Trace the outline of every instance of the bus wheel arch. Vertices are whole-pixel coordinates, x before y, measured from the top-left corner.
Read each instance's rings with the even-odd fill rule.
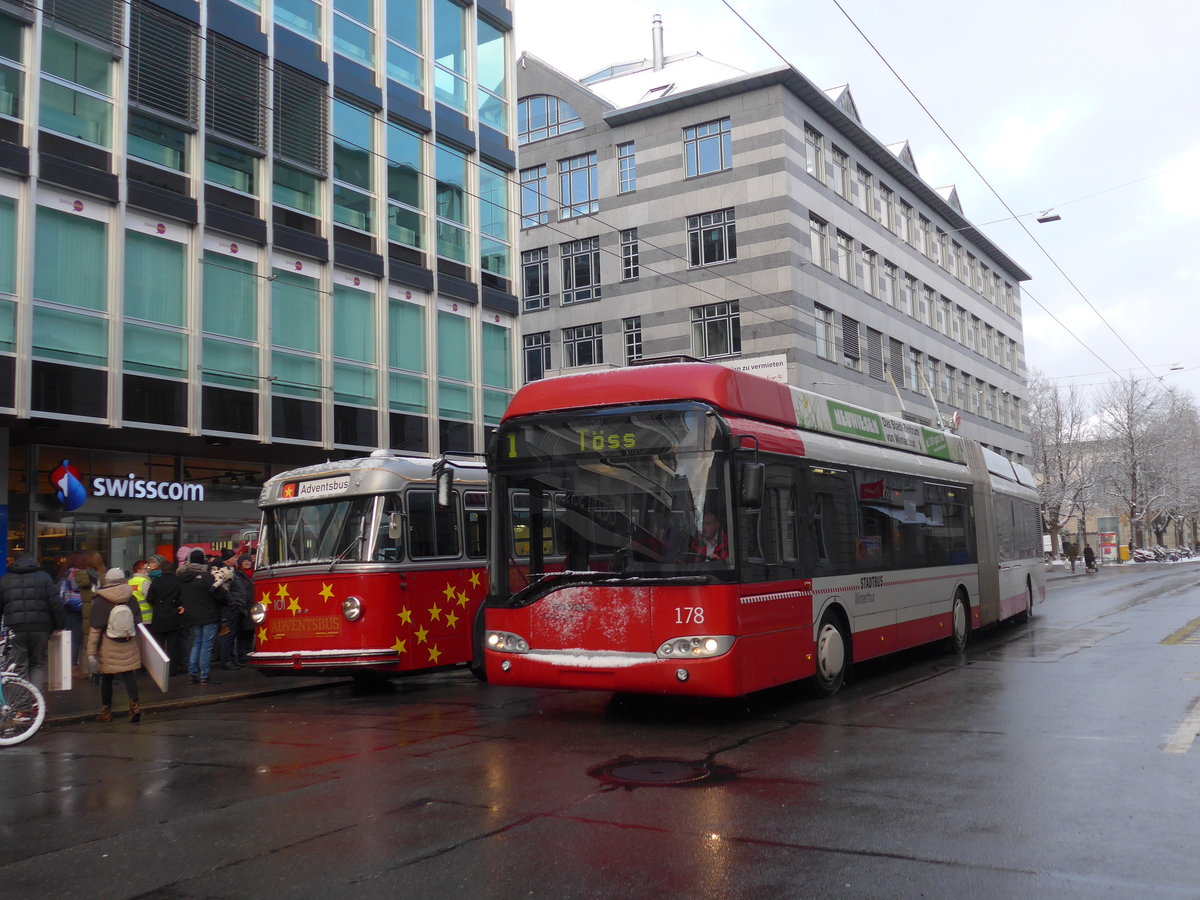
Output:
[[[956,590],[952,603],[951,618],[951,632],[948,641],[949,648],[952,653],[959,654],[964,653],[970,641],[971,631],[971,605],[965,587],[959,586]]]
[[[1026,582],[1026,608],[1015,616],[1015,620],[1019,623],[1028,623],[1033,617],[1033,602],[1034,604],[1032,580],[1027,577]]]
[[[814,693],[819,697],[831,697],[842,687],[849,673],[852,657],[851,633],[846,613],[840,605],[835,604],[830,606],[823,612],[816,633],[815,656],[815,670],[810,682]]]

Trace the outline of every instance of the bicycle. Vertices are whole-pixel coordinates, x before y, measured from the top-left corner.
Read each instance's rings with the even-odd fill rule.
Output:
[[[45,719],[46,707],[44,695],[38,687],[15,672],[15,663],[12,659],[8,635],[1,637],[3,666],[0,670],[0,746],[12,746],[23,742],[31,737],[39,730]]]

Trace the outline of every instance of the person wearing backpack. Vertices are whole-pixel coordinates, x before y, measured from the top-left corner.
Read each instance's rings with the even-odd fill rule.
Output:
[[[87,649],[89,663],[94,671],[100,673],[101,709],[96,722],[112,722],[113,679],[117,675],[121,675],[129,700],[129,718],[131,723],[140,722],[139,690],[135,672],[142,666],[136,625],[141,622],[141,612],[122,569],[112,568],[107,571],[101,587],[96,590],[92,605]]]

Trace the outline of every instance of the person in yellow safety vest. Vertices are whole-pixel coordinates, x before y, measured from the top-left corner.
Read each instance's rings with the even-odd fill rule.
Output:
[[[152,608],[147,597],[150,580],[148,573],[148,568],[146,560],[139,560],[134,563],[132,576],[128,579],[128,583],[132,590],[133,598],[141,610],[142,620],[148,627],[152,617]]]

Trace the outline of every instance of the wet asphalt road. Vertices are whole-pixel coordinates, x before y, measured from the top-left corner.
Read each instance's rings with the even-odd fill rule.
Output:
[[[985,632],[961,658],[923,650],[859,670],[856,682],[831,701],[814,701],[792,687],[726,704],[630,699],[602,695],[483,687],[461,671],[409,679],[387,694],[357,695],[343,687],[147,714],[140,725],[65,724],[46,729],[25,745],[0,751],[0,884],[8,897],[769,897],[1200,897],[1200,746],[1193,745],[1200,709],[1200,563],[1114,570],[1054,583],[1033,623]]]

